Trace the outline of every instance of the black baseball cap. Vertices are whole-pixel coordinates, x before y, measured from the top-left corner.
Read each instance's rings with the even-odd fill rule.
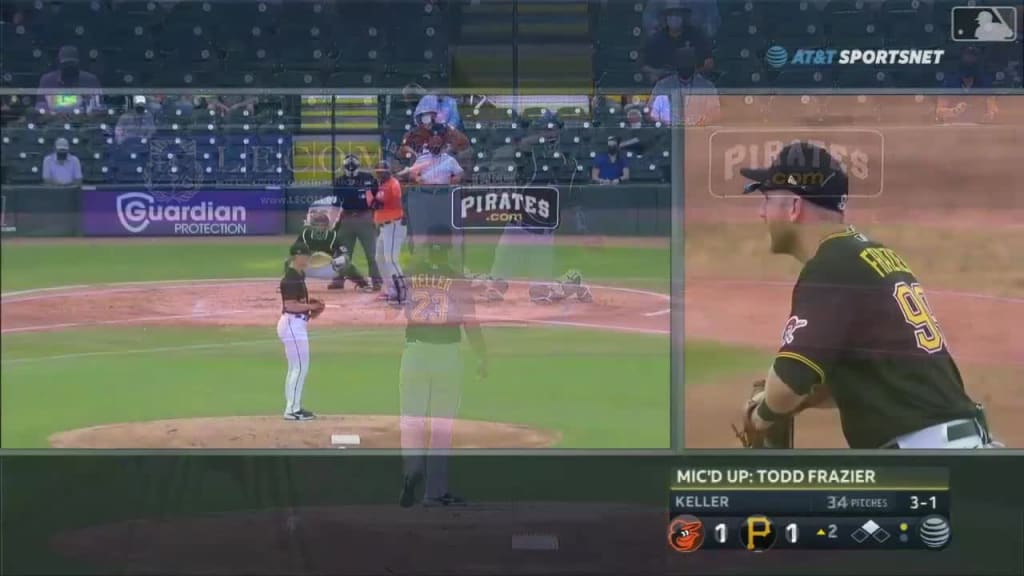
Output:
[[[849,189],[848,177],[839,162],[834,159],[827,150],[806,142],[795,142],[782,149],[770,167],[762,169],[742,168],[740,171],[743,176],[753,181],[744,187],[744,195],[757,191],[780,190],[788,190],[816,205],[840,213],[844,212]]]
[[[302,242],[296,242],[291,245],[289,252],[290,256],[301,255],[311,255],[312,251],[308,245]]]

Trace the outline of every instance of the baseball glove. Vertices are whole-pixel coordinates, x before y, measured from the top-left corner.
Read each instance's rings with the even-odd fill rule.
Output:
[[[326,266],[331,263],[332,259],[330,255],[324,252],[317,251],[312,254],[309,259],[309,264],[310,268],[320,268]]]
[[[312,298],[307,302],[315,307],[310,311],[310,317],[314,319],[321,315],[325,308],[325,303],[321,300],[315,298]]]
[[[741,427],[732,423],[733,431],[744,448],[753,449],[784,449],[793,448],[794,422],[793,415],[778,419],[771,427],[764,430],[757,430],[752,422],[752,414],[765,394],[765,379],[758,379],[752,385],[752,393],[744,408]]]

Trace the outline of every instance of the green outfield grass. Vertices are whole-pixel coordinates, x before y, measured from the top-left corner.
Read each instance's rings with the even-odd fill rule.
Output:
[[[7,447],[46,447],[48,437],[55,432],[107,423],[210,416],[277,414],[282,409],[285,360],[273,326],[250,328],[123,326],[5,334],[2,340],[2,446]],[[669,342],[667,336],[620,333],[571,328],[486,328],[491,368],[490,378],[480,382],[468,368],[459,415],[463,418],[516,423],[561,432],[561,448],[663,448],[669,446]],[[291,237],[181,241],[173,239],[83,242],[12,241],[2,245],[2,290],[7,292],[66,285],[122,282],[277,276]],[[403,348],[402,331],[393,329],[313,329],[311,366],[303,403],[319,413],[399,413],[398,368]],[[596,251],[569,242],[556,246],[557,269],[579,268],[589,281],[668,291],[668,249],[606,246]],[[466,244],[466,264],[471,270],[487,272],[493,257],[495,238],[480,238]],[[356,264],[366,270],[359,249]],[[528,259],[531,248],[519,252]]]
[[[131,328],[12,334],[3,337],[2,434],[4,448],[46,447],[48,436],[58,431],[106,423],[204,416],[278,414],[283,402],[284,355],[272,329]],[[668,446],[669,351],[666,337],[559,328],[486,329],[492,373],[485,381],[475,378],[468,348],[461,418],[519,423],[563,433],[561,446],[579,448],[662,448]],[[321,413],[398,413],[398,366],[404,344],[400,330],[327,330],[313,336],[311,367],[306,383],[304,404]]]
[[[3,376],[0,430],[4,448],[46,447],[48,435],[64,430],[107,423],[202,416],[276,414],[281,410],[284,358],[272,329],[222,328],[134,328],[128,329],[96,329],[5,335],[1,343]],[[513,422],[562,431],[562,448],[667,448],[670,416],[668,340],[664,337],[562,328],[486,329],[491,355],[491,375],[479,381],[467,365],[460,415],[464,418]],[[312,364],[306,387],[305,404],[323,413],[398,413],[398,365],[403,347],[400,330],[327,330],[312,337]],[[696,342],[687,346],[685,369],[687,382],[705,382],[765,365],[762,353]]]
[[[753,374],[762,373],[773,357],[772,353],[749,347],[725,345],[717,342],[687,341],[682,359],[685,367],[684,378],[687,386],[712,385],[724,378],[748,373]],[[698,406],[690,409],[699,409]]]
[[[0,288],[3,292],[84,283],[278,276],[292,236],[241,240],[178,241],[170,239],[105,242],[5,242],[0,248]],[[579,268],[588,280],[613,281],[617,284],[667,291],[669,284],[669,249],[665,248],[650,248],[607,246],[597,250],[575,245],[557,245],[555,254],[556,270]],[[466,244],[466,264],[473,272],[489,272],[495,247],[493,237]],[[356,247],[355,264],[365,273],[366,267],[361,248]],[[524,258],[529,258],[530,247],[519,250]]]

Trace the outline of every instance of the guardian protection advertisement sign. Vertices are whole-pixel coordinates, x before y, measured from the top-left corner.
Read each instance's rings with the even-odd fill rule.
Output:
[[[258,188],[254,189],[212,190],[184,190],[164,191],[119,189],[83,189],[81,199],[81,233],[86,236],[244,236],[282,234],[285,230],[284,192],[277,188]]]

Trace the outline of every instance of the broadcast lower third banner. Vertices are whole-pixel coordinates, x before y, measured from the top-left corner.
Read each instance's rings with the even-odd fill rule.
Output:
[[[170,191],[144,190],[83,189],[81,196],[81,233],[86,236],[241,236],[282,234],[285,230],[285,215],[283,190],[274,188],[229,190],[176,190]]]

